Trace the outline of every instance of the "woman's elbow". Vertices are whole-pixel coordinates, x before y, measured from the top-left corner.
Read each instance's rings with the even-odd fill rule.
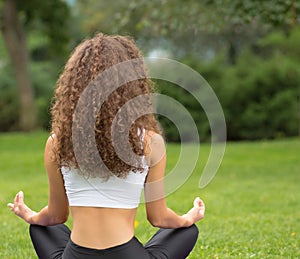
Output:
[[[150,224],[154,227],[158,227],[159,223],[158,220],[148,215],[147,214],[147,219]]]
[[[57,215],[53,216],[51,222],[52,220],[51,225],[56,225],[65,223],[68,220],[69,212],[66,212],[66,213],[59,215]]]
[[[63,214],[62,214],[60,218],[61,222],[61,223],[65,223],[68,219],[69,215],[69,210],[65,210],[67,211]]]
[[[68,219],[68,215],[64,215],[66,216],[63,216],[57,219],[57,224],[61,224],[65,223]]]
[[[147,215],[147,219],[150,224],[154,227],[162,228],[164,227],[163,220],[159,217],[155,217]]]

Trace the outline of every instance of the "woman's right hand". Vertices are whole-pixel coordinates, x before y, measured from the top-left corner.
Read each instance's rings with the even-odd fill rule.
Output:
[[[186,219],[190,224],[191,225],[200,220],[204,218],[205,210],[205,205],[203,201],[198,197],[194,199],[194,207],[185,214],[182,217]]]
[[[8,206],[11,211],[16,215],[23,219],[24,220],[28,223],[31,224],[31,219],[35,214],[36,216],[36,212],[31,210],[24,202],[24,195],[22,191],[21,191],[17,193],[14,200],[14,203],[8,203]]]

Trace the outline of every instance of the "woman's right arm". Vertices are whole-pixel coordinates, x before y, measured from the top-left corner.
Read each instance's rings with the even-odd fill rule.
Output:
[[[194,201],[193,207],[185,214],[181,216],[175,213],[174,211],[167,207],[164,195],[164,177],[166,162],[166,154],[164,141],[160,134],[150,133],[146,140],[149,144],[146,150],[148,150],[148,159],[150,166],[145,186],[145,192],[146,206],[147,218],[153,226],[163,228],[173,228],[188,227],[200,220],[204,217],[205,209],[204,201],[197,197]]]
[[[21,190],[16,196],[13,203],[9,203],[8,206],[10,210],[30,224],[33,224],[47,226],[63,223],[67,220],[69,213],[68,201],[65,190],[64,185],[63,178],[59,170],[57,163],[53,160],[52,156],[52,152],[54,144],[55,138],[50,136],[47,141],[46,145],[44,158],[46,170],[48,175],[49,187],[49,192],[48,205],[42,209],[38,212],[32,211],[24,202],[24,195]]]

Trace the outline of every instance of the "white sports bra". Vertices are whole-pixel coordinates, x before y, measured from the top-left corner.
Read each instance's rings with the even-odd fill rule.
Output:
[[[122,179],[112,175],[107,181],[103,181],[100,177],[88,178],[85,177],[81,174],[79,174],[79,170],[74,168],[70,169],[62,166],[61,171],[63,176],[66,192],[70,206],[100,207],[111,208],[123,208],[128,209],[133,208],[137,208],[140,202],[141,193],[144,186],[145,180],[148,170],[148,166],[145,166],[145,170],[142,172],[130,172],[126,179]]]

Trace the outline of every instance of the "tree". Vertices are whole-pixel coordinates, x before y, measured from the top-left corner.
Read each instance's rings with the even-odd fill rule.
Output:
[[[224,16],[227,20],[232,20],[246,22],[251,23],[249,22],[258,21],[265,24],[269,24],[273,26],[288,29],[295,26],[300,23],[299,22],[300,0],[269,0],[267,1],[255,0],[206,0],[205,2],[207,6],[212,6],[216,8],[221,8],[222,12]]]
[[[68,37],[65,29],[69,15],[69,10],[67,4],[61,0],[43,1],[33,0],[29,1],[15,0],[4,0],[2,4],[2,14],[1,18],[2,22],[1,31],[10,57],[14,72],[19,96],[20,114],[19,128],[24,131],[29,131],[35,129],[37,125],[37,113],[34,98],[34,94],[29,69],[30,54],[28,49],[26,36],[27,32],[35,26],[35,22],[38,20],[41,28],[49,38],[49,46],[60,55],[66,47]]]
[[[203,32],[212,32],[219,20],[214,18],[216,15],[213,9],[204,7],[200,1],[182,0],[165,1],[159,0],[148,1],[142,0],[130,0],[128,1],[116,0],[108,4],[104,1],[82,0],[78,0],[76,5],[78,17],[81,16],[81,25],[86,34],[92,34],[96,31],[100,31],[111,34],[118,33],[116,34],[130,35],[135,37],[140,45],[147,50],[155,48],[157,45],[166,44],[169,48],[171,45],[173,53],[181,52],[190,51],[192,45],[195,48],[203,37],[198,37]],[[194,39],[197,38],[197,43]]]
[[[82,26],[86,33],[91,34],[99,30],[109,33],[129,34],[135,37],[142,48],[147,51],[155,48],[159,45],[166,48],[178,59],[188,54],[198,55],[202,58],[207,58],[210,53],[214,53],[226,47],[229,64],[234,64],[240,50],[246,45],[254,43],[259,37],[264,36],[271,27],[280,27],[288,30],[299,23],[299,0],[277,0],[271,1],[249,0],[206,0],[202,1],[186,0],[174,0],[170,1],[156,0],[149,1],[143,0],[134,0],[126,1],[116,0],[109,4],[104,1],[77,0],[78,13],[82,16]]]

